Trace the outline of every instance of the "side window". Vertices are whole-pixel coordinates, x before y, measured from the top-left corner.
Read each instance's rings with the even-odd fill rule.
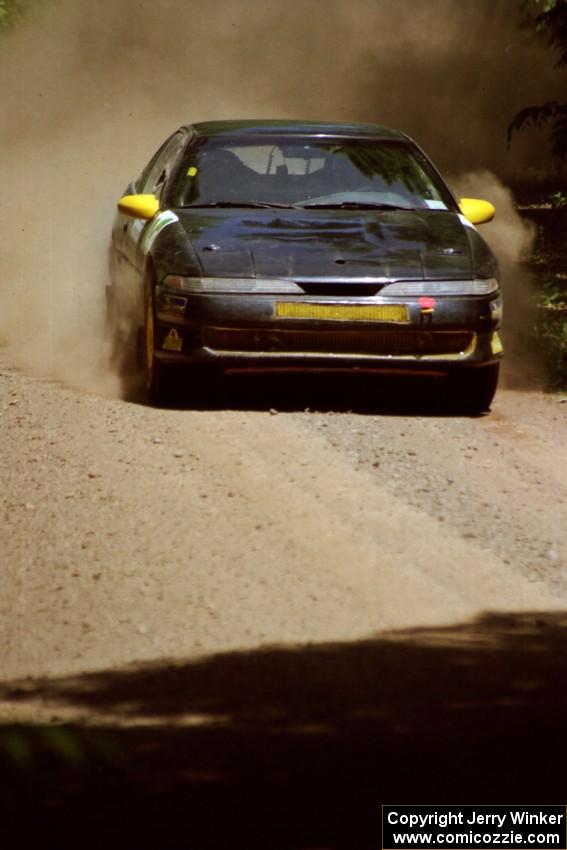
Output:
[[[148,180],[148,177],[156,162],[162,155],[165,150],[174,137],[169,137],[160,147],[147,164],[141,174],[136,180],[134,184],[137,192],[141,193],[145,192],[144,188]]]
[[[159,196],[174,163],[179,153],[186,143],[187,137],[184,133],[177,133],[165,142],[150,162],[136,183],[137,191],[141,193],[152,193]]]

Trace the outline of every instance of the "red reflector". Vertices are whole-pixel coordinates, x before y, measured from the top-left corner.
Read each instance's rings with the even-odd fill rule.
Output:
[[[433,310],[436,305],[436,301],[434,297],[423,296],[418,299],[418,303],[422,310]]]

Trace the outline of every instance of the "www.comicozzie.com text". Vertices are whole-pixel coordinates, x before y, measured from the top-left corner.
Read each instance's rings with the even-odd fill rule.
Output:
[[[434,846],[443,845],[465,844],[469,846],[480,845],[486,846],[491,845],[501,845],[516,846],[524,844],[528,846],[534,845],[559,846],[561,839],[560,833],[534,833],[524,836],[520,833],[469,833],[416,833],[412,834],[402,833],[393,833],[392,838],[394,844],[405,846],[410,845],[430,845]]]

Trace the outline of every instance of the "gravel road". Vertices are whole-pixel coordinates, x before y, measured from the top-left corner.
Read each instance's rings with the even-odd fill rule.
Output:
[[[566,449],[567,402],[561,397],[502,389],[489,416],[472,418],[448,413],[425,385],[356,381],[231,379],[216,406],[156,408],[40,379],[15,369],[5,355],[0,364],[0,412],[2,503],[0,626],[0,819],[8,846],[182,848],[202,850],[375,850],[380,802],[556,801],[562,797],[561,759],[551,757],[564,749],[567,572]]]
[[[387,387],[378,385],[374,410],[355,409],[337,382],[315,397],[320,411],[309,410],[310,388],[291,389],[258,377],[235,384],[223,409],[157,409],[48,382],[18,372],[4,359],[0,368],[2,516],[1,674],[3,679],[71,674],[166,658],[185,659],[233,649],[358,639],[395,629],[462,622],[487,611],[557,610],[567,602],[567,402],[556,395],[500,390],[490,415],[471,419],[429,408],[423,397],[413,409],[388,401]],[[4,705],[6,717],[19,709]]]

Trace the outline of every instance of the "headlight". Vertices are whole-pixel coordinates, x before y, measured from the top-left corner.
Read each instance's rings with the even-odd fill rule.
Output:
[[[189,292],[198,293],[228,293],[247,292],[251,293],[296,294],[302,293],[301,289],[295,282],[274,278],[230,278],[208,277],[187,277],[176,275],[167,275],[162,282],[164,286]]]
[[[385,285],[379,294],[389,296],[416,296],[429,295],[433,296],[450,295],[488,295],[497,291],[499,287],[498,281],[494,278],[482,279],[447,281],[402,281]]]

